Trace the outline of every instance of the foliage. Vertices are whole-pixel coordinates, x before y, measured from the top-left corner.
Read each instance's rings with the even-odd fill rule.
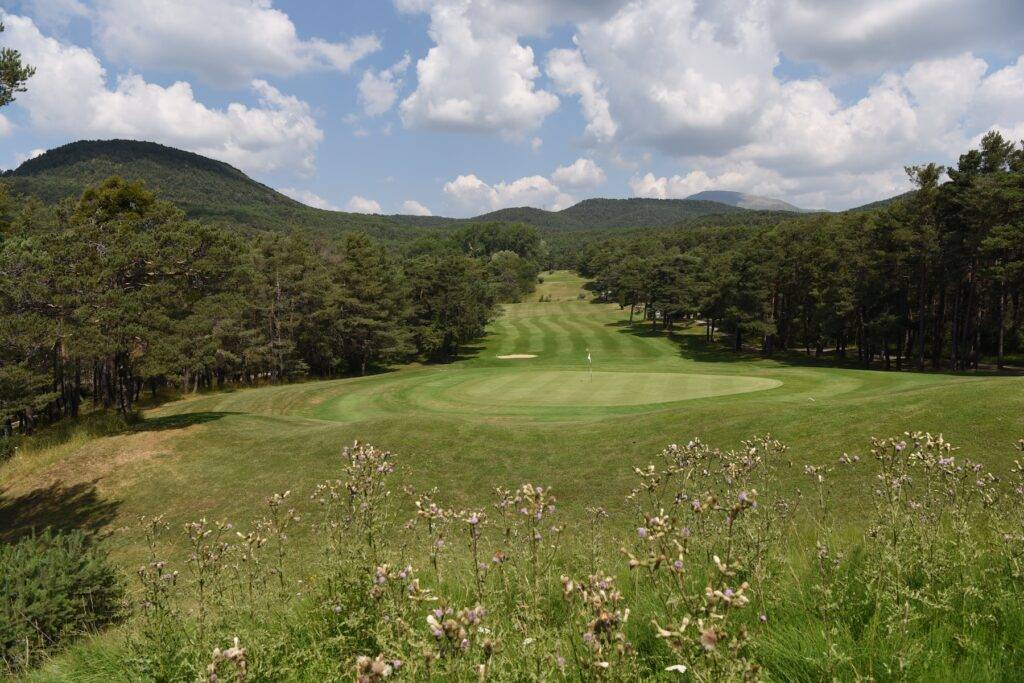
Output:
[[[25,83],[35,74],[35,69],[23,63],[20,53],[14,49],[5,47],[0,50],[0,107],[8,105],[15,101],[15,94],[26,91]],[[4,26],[0,22],[0,33],[4,32]]]
[[[193,392],[214,386],[292,381],[307,375],[365,374],[375,368],[416,357],[451,358],[461,345],[480,335],[491,316],[496,295],[514,297],[532,289],[537,265],[518,256],[462,255],[471,248],[453,239],[441,257],[399,263],[383,246],[363,233],[350,233],[338,242],[321,242],[301,234],[261,233],[248,241],[235,232],[191,220],[171,204],[160,201],[140,183],[113,178],[86,190],[78,201],[48,212],[29,202],[12,222],[0,247],[0,413],[5,435],[16,429],[30,434],[39,423],[78,415],[83,399],[130,415],[146,387],[154,398],[165,386]],[[507,243],[533,256],[544,246],[533,229],[498,226],[495,234],[513,236]]]
[[[38,663],[42,657],[75,636],[98,630],[120,620],[124,590],[118,572],[108,563],[106,551],[93,543],[80,531],[57,533],[46,531],[38,535],[24,538],[17,543],[0,545],[0,585],[4,598],[0,611],[0,639],[4,667],[7,672],[16,672]]]
[[[136,182],[142,182],[165,200],[172,202],[190,218],[249,232],[262,231],[290,232],[299,227],[328,236],[359,229],[382,239],[406,239],[419,234],[418,230],[398,224],[384,217],[322,210],[299,203],[253,180],[228,164],[195,154],[153,143],[127,140],[81,141],[58,147],[24,163],[3,178],[13,193],[34,196],[49,204],[79,197],[87,188],[115,175]]]
[[[1000,367],[1024,342],[1024,151],[995,132],[984,136],[980,148],[963,155],[945,183],[940,182],[945,169],[934,164],[906,169],[918,190],[875,211],[812,216],[749,231],[691,231],[592,243],[582,249],[578,267],[604,299],[641,311],[642,318],[670,332],[677,321],[704,320],[709,341],[718,330],[728,336],[734,350],[756,345],[768,356],[779,350],[801,349],[817,358],[830,351],[839,360],[856,353],[857,362],[866,367],[978,369],[987,356]]]

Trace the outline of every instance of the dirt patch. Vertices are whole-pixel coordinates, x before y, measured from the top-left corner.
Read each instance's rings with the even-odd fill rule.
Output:
[[[199,430],[201,425],[194,425],[180,429],[163,431],[144,431],[91,439],[81,445],[69,444],[60,448],[60,460],[31,472],[10,482],[8,492],[22,492],[38,486],[73,485],[88,481],[110,485],[106,480],[113,475],[123,479],[133,474],[138,464],[162,457],[173,455],[176,441]]]
[[[513,360],[530,359],[538,357],[536,354],[511,354],[507,355],[496,356],[498,359],[505,360]]]

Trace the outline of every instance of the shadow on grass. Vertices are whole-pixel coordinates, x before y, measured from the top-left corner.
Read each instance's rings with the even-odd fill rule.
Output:
[[[624,320],[610,323],[606,326],[619,328],[620,333],[646,338],[665,338],[676,345],[682,357],[697,362],[720,363],[767,361],[780,365],[794,367],[833,368],[897,372],[894,359],[890,370],[886,370],[882,362],[876,360],[872,367],[865,367],[854,355],[842,358],[829,353],[817,357],[798,351],[777,351],[769,356],[748,348],[736,351],[726,344],[706,341],[702,333],[692,334],[693,327],[677,327],[670,336],[664,329],[652,329],[651,321],[633,321]],[[1023,376],[1024,372],[1017,369],[1005,369],[1001,371],[994,368],[983,368],[976,370],[958,371],[926,369],[923,374],[938,374],[954,376],[994,377],[999,376]],[[913,367],[913,362],[904,360],[903,372],[917,372]]]
[[[486,340],[492,337],[492,334],[488,334],[484,337],[471,344],[460,346],[458,352],[451,356],[428,359],[425,363],[427,365],[446,365],[457,362],[471,360],[477,358],[486,346]]]
[[[184,413],[160,417],[145,419],[132,425],[131,430],[135,432],[164,431],[182,429],[196,425],[211,423],[228,416],[243,414],[238,412],[225,411],[219,412],[207,412]]]
[[[99,495],[95,481],[67,486],[57,482],[19,496],[9,496],[4,492],[0,492],[0,542],[15,542],[24,537],[48,528],[60,531],[77,529],[92,534],[99,532],[115,520],[120,502],[104,499]]]

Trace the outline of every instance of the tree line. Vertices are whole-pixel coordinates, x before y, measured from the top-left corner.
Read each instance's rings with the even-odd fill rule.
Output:
[[[906,168],[915,191],[877,210],[815,215],[748,229],[688,229],[629,239],[607,239],[588,244],[579,251],[577,270],[595,280],[595,289],[655,326],[670,330],[681,320],[704,319],[707,339],[722,332],[736,349],[757,345],[764,354],[797,349],[816,356],[854,357],[866,367],[974,370],[987,357],[1003,368],[1008,355],[1024,349],[1024,148],[991,131],[950,169],[931,164]]]
[[[516,300],[533,289],[545,247],[536,230],[524,226],[474,225],[403,246],[380,243],[362,233],[348,233],[333,241],[296,232],[247,235],[187,218],[177,207],[159,200],[141,184],[113,178],[86,191],[78,200],[47,207],[35,199],[0,203],[0,428],[9,435],[14,428],[30,432],[37,423],[77,415],[83,402],[131,413],[144,391],[155,395],[166,387],[188,392],[218,387],[366,373],[383,365],[420,359],[442,361],[453,358],[464,344],[482,335],[499,302]]]

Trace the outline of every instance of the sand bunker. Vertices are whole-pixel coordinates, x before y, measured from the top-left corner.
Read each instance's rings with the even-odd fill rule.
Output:
[[[512,354],[506,355],[497,356],[498,359],[507,360],[529,359],[536,358],[536,354]]]

